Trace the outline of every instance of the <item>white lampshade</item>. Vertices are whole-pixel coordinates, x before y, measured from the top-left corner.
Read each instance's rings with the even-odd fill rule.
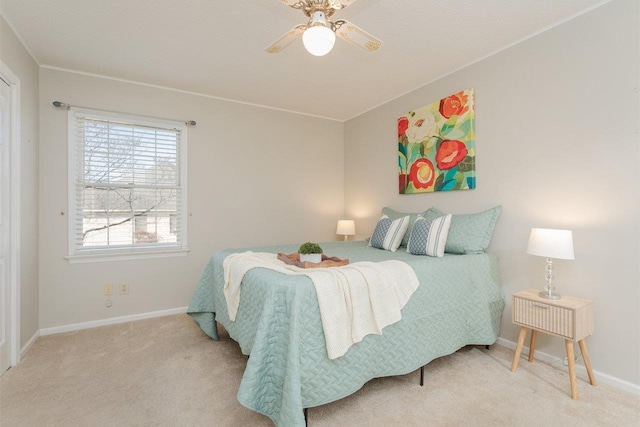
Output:
[[[350,235],[355,235],[355,224],[354,220],[339,220],[337,226],[336,234],[341,235],[347,236]]]
[[[303,34],[303,43],[306,50],[314,56],[323,56],[330,52],[334,46],[336,37],[334,32],[330,29],[322,25],[318,25],[308,28]]]
[[[546,229],[538,228],[532,228],[527,249],[528,254],[550,258],[561,259],[565,259],[574,260],[574,250],[571,230]]]

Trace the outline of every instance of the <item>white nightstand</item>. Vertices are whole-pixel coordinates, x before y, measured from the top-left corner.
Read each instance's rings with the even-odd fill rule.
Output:
[[[536,340],[538,331],[564,338],[565,342],[571,386],[571,395],[574,400],[578,398],[575,372],[574,351],[574,342],[578,342],[581,350],[591,385],[596,385],[584,337],[593,334],[594,320],[593,302],[588,300],[563,295],[560,300],[552,300],[540,297],[538,289],[531,289],[513,294],[513,323],[522,325],[511,370],[514,373],[517,367],[528,328],[532,330],[528,362],[533,362]]]

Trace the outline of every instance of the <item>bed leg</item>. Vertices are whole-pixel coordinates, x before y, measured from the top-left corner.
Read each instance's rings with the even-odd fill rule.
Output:
[[[303,413],[305,422],[305,426],[307,426],[307,422],[308,408],[303,408]]]
[[[424,382],[424,367],[423,365],[420,369],[420,386],[423,386]]]
[[[486,350],[489,350],[490,348],[490,346],[489,345],[485,345]]]

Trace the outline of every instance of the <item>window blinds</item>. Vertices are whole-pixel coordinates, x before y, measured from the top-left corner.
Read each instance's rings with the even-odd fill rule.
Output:
[[[76,111],[74,115],[75,123],[75,207],[74,241],[76,249],[120,248],[147,246],[180,246],[183,239],[183,226],[182,209],[183,197],[181,181],[181,139],[182,129],[144,124],[124,118],[105,118]]]

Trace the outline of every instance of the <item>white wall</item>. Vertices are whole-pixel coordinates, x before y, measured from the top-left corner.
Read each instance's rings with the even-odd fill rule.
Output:
[[[20,209],[21,213],[20,222],[20,338],[22,348],[39,331],[38,305],[39,303],[38,276],[38,174],[39,118],[38,101],[39,94],[38,65],[3,18],[0,16],[0,59],[20,79],[20,168],[21,194]]]
[[[336,240],[335,227],[344,210],[343,123],[236,103],[162,89],[46,68],[40,70],[41,163],[40,174],[40,328],[46,328],[113,317],[187,306],[204,267],[213,252],[221,248],[268,244]],[[52,102],[57,100],[80,106],[151,116],[198,121],[188,132],[188,208],[190,213],[188,235],[191,252],[185,257],[83,264],[71,264],[63,258],[67,253],[67,216],[60,213],[67,211],[67,112],[53,107]],[[130,294],[126,296],[113,295],[113,307],[106,309],[101,287],[107,283],[130,283]]]
[[[187,305],[201,271],[211,253],[222,247],[334,239],[335,222],[344,212],[356,219],[360,238],[369,235],[383,205],[416,212],[434,206],[453,212],[474,212],[500,204],[504,207],[490,250],[500,255],[502,280],[508,299],[500,336],[514,341],[518,330],[511,323],[510,295],[520,289],[543,286],[544,259],[524,254],[531,226],[573,228],[577,260],[556,262],[556,280],[561,292],[592,299],[596,302],[596,332],[588,341],[594,369],[640,385],[640,303],[639,124],[638,3],[634,0],[616,0],[578,18],[390,102],[345,124],[160,89],[44,68],[40,70],[11,29],[0,19],[0,58],[21,80],[22,157],[21,302],[22,345],[39,329]],[[66,194],[66,113],[50,106],[54,100],[90,107],[147,115],[198,120],[189,135],[189,236],[191,253],[185,258],[72,265],[63,259],[67,249]],[[467,87],[476,88],[477,190],[404,196],[397,195],[396,120],[399,115]],[[113,296],[114,307],[104,308],[103,283],[130,282],[130,296]],[[565,351],[559,340],[541,336],[538,348],[561,357]]]
[[[565,228],[574,230],[576,261],[555,261],[556,282],[560,292],[594,300],[596,315],[595,333],[587,340],[594,370],[640,385],[640,238],[639,63],[639,9],[637,0],[617,0],[403,96],[345,123],[345,196],[347,217],[355,217],[360,238],[371,233],[383,205],[417,213],[433,206],[452,213],[476,212],[498,205],[504,206],[489,250],[500,256],[501,277],[507,300],[500,336],[515,342],[518,330],[511,322],[511,295],[521,289],[543,287],[545,259],[525,254],[530,227]],[[471,86],[476,89],[477,190],[412,195],[398,195],[396,121],[398,116]],[[564,358],[563,340],[541,335],[537,349]]]

